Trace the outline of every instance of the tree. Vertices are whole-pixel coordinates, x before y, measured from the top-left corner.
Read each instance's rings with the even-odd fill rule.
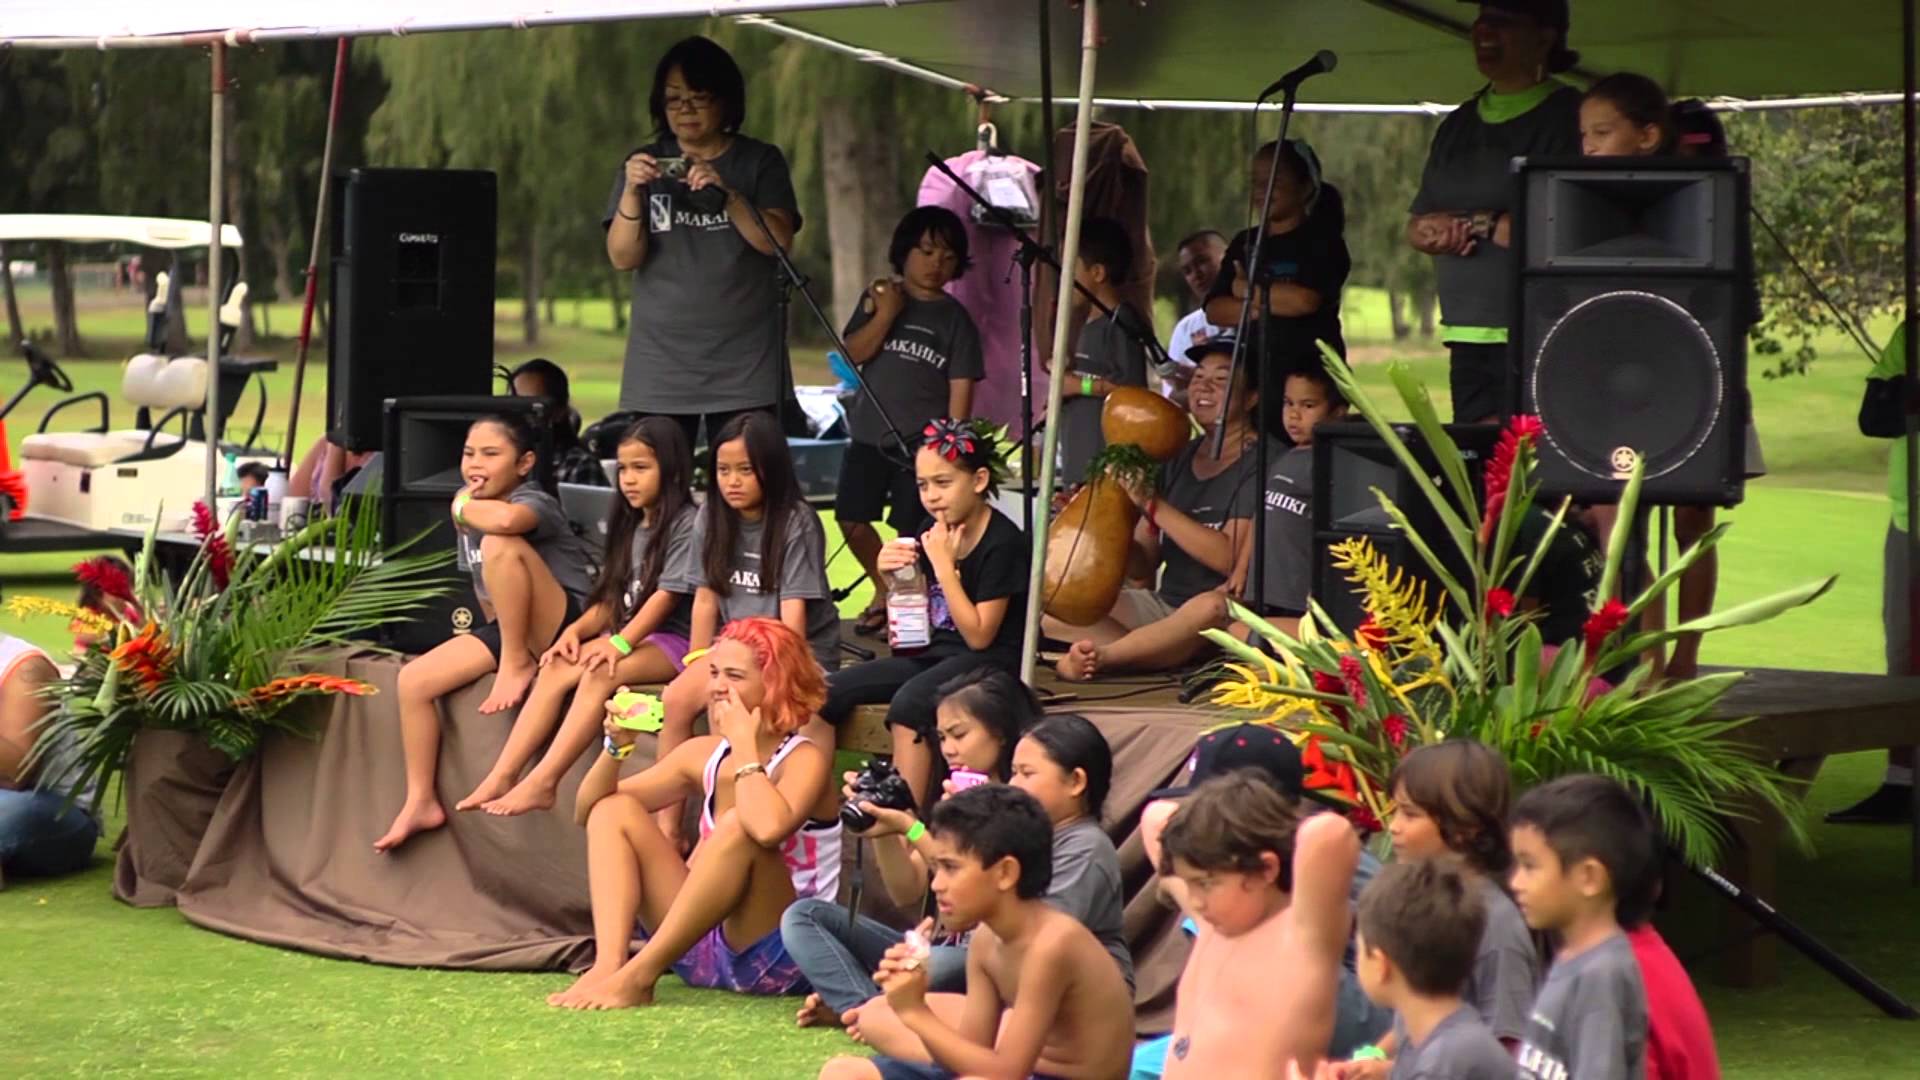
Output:
[[[71,54],[16,51],[0,52],[0,116],[8,117],[8,137],[0,146],[0,205],[32,207],[49,211],[89,210],[99,183],[96,144],[77,93],[87,89],[69,62]],[[52,283],[56,351],[65,356],[81,355],[84,347],[78,329],[64,243],[41,244]]]

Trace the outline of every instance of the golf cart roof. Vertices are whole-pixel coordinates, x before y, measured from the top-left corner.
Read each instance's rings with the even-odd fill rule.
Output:
[[[166,218],[73,214],[0,214],[0,242],[29,241],[64,241],[78,243],[124,243],[146,247],[172,250],[209,247],[211,229],[208,221]],[[224,225],[221,233],[222,247],[239,248],[244,245],[239,230],[232,225]]]

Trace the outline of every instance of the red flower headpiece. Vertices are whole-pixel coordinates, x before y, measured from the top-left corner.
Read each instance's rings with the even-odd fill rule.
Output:
[[[923,430],[923,447],[932,448],[949,462],[958,462],[962,455],[973,455],[977,449],[977,436],[970,421],[962,419],[936,418],[928,423]]]

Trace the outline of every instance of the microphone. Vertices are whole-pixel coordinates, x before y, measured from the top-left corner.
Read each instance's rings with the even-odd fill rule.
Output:
[[[1289,92],[1297,88],[1300,83],[1313,76],[1333,71],[1337,67],[1338,59],[1334,51],[1322,49],[1308,61],[1290,71],[1264,89],[1257,100],[1265,100],[1284,90]]]

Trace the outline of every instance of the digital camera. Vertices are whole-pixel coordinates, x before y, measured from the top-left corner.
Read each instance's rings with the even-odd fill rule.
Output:
[[[690,162],[683,156],[657,158],[655,163],[663,177],[675,180],[684,180],[690,170]]]
[[[910,787],[888,760],[874,759],[853,780],[850,794],[840,811],[840,821],[846,829],[855,833],[864,833],[875,826],[877,820],[858,806],[863,801],[884,809],[907,810],[914,808],[914,800]]]

